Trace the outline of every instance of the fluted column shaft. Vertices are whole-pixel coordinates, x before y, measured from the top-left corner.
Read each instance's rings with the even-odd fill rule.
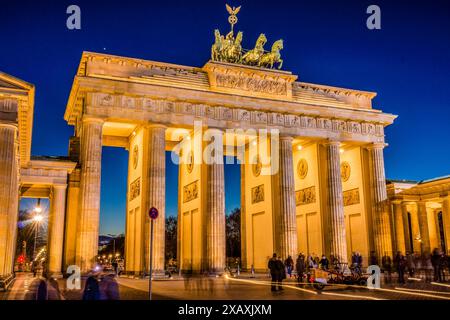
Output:
[[[392,257],[392,244],[390,220],[388,206],[388,201],[386,187],[383,151],[384,144],[374,144],[368,147],[369,155],[369,166],[371,187],[372,209],[372,217],[374,225],[374,238],[376,253],[380,259],[386,254]]]
[[[402,208],[402,212],[403,222],[404,228],[403,228],[405,236],[405,253],[408,251],[413,251],[413,242],[412,244],[411,239],[412,235],[410,233],[408,215],[408,209],[407,204],[406,202],[402,202],[401,206]]]
[[[293,163],[293,151],[292,147],[293,137],[283,136],[280,139],[280,157],[279,161],[280,165],[279,179],[280,199],[280,254],[283,260],[290,256],[294,258],[298,254],[297,247],[296,207],[295,200],[295,187]]]
[[[207,271],[215,273],[219,273],[223,271],[226,263],[226,250],[225,227],[225,193],[224,176],[223,149],[219,148],[214,151],[219,153],[217,155],[213,155],[215,159],[212,163],[208,164],[207,177],[207,201],[206,224],[206,237],[207,241],[206,248],[207,256],[206,263]],[[214,139],[215,144],[219,146],[223,146],[223,131],[216,129],[209,129]]]
[[[147,159],[148,163],[148,207],[147,211],[143,213],[145,216],[145,261],[144,263],[146,272],[149,270],[150,241],[150,219],[148,215],[148,210],[152,207],[158,208],[158,217],[154,222],[153,249],[153,272],[160,274],[165,268],[165,179],[165,135],[166,127],[159,125],[152,125],[147,127],[148,133],[148,155]]]
[[[77,232],[76,264],[80,267],[82,272],[90,271],[95,262],[98,251],[99,222],[100,202],[101,170],[102,144],[102,134],[103,120],[92,118],[84,118],[82,124],[80,161],[81,165],[80,190],[79,207],[79,215],[80,219]]]
[[[424,253],[430,253],[431,251],[431,247],[429,234],[428,219],[427,215],[426,202],[424,201],[419,201],[417,205],[418,205],[418,214],[419,226],[421,242],[421,252]]]
[[[444,226],[445,242],[447,254],[450,250],[450,195],[446,195],[443,199],[442,207],[443,221]]]
[[[395,224],[396,246],[396,250],[401,252],[404,254],[406,251],[405,238],[405,234],[403,218],[403,211],[402,206],[400,201],[393,203],[393,207]]]
[[[328,199],[327,199],[329,211],[329,229],[331,244],[331,253],[342,263],[347,263],[348,258],[347,253],[346,233],[343,200],[343,194],[340,167],[340,143],[337,141],[331,141],[325,144],[326,149],[327,171],[327,187],[328,191],[327,195]]]
[[[52,190],[51,207],[48,230],[49,234],[48,247],[49,273],[54,276],[58,276],[62,275],[62,258],[64,235],[65,208],[66,202],[66,193],[67,185],[54,185]]]
[[[12,273],[15,242],[16,225],[18,210],[17,206],[18,202],[18,175],[17,152],[16,142],[18,129],[16,125],[12,124],[6,124],[0,123],[0,276],[5,276]]]

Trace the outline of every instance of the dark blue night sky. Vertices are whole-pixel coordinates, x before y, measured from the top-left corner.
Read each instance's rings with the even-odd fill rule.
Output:
[[[450,110],[450,5],[449,1],[338,1],[229,1],[230,5],[242,5],[236,29],[244,31],[244,47],[251,48],[260,32],[264,32],[270,43],[279,38],[284,38],[285,48],[282,52],[285,69],[299,75],[299,81],[310,82],[378,92],[374,107],[399,116],[394,125],[385,129],[389,146],[385,151],[386,174],[388,178],[420,180],[450,174]],[[72,82],[83,51],[92,51],[201,67],[209,58],[214,29],[219,28],[223,33],[229,30],[224,1],[129,1],[3,1],[0,8],[0,70],[35,84],[36,92],[32,153],[36,155],[66,155],[69,138],[74,130],[62,119]],[[111,148],[104,148],[101,209],[102,233],[119,233],[124,231],[127,151]],[[226,166],[227,212],[239,205],[239,166]],[[66,7],[74,3],[81,7],[82,30],[72,32],[66,28]],[[371,31],[366,28],[366,8],[372,4],[380,5],[382,15],[382,30]],[[167,176],[167,191],[177,188],[177,167],[168,163]],[[167,214],[176,214],[176,195],[168,191]]]

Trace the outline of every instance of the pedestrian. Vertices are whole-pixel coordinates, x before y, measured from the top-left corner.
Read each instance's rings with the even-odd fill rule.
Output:
[[[405,283],[404,276],[405,271],[407,262],[405,256],[401,255],[400,256],[398,262],[398,281],[400,284],[404,284]]]
[[[432,278],[433,272],[433,266],[431,260],[431,256],[429,253],[425,253],[424,256],[422,264],[424,269],[425,275],[425,281],[427,282],[431,282],[433,277]]]
[[[315,270],[315,265],[313,257],[310,254],[307,259],[307,265],[306,263],[307,271],[307,281],[309,284],[311,277],[311,273],[314,268]]]
[[[369,261],[370,265],[377,265],[378,267],[378,257],[376,255],[375,251],[371,251],[370,254],[370,256]]]
[[[382,263],[383,271],[385,278],[386,283],[391,283],[392,277],[391,279],[392,263],[391,258],[386,252],[382,259]]]
[[[280,256],[276,262],[276,266],[278,273],[278,282],[277,280],[278,286],[278,290],[284,290],[282,286],[282,282],[285,278],[286,280],[286,267],[282,261]]]
[[[116,274],[105,274],[101,277],[101,281],[99,283],[100,300],[119,300],[119,288],[116,280],[115,279]]]
[[[322,269],[324,270],[328,270],[329,265],[329,261],[325,255],[323,254],[321,259],[319,263]]]
[[[302,253],[300,253],[296,261],[297,280],[299,283],[304,281],[303,280],[305,269],[305,261],[304,257]]]
[[[408,252],[407,252],[406,256],[408,272],[409,273],[409,277],[414,277],[415,271],[414,255]]]
[[[89,276],[86,281],[86,282],[83,294],[83,300],[100,300],[100,293],[98,281],[95,276]]]
[[[287,271],[288,276],[289,274],[289,278],[293,277],[292,276],[292,272],[294,264],[294,262],[291,256],[289,255],[287,259],[285,260],[285,264]]]
[[[274,253],[272,258],[269,260],[268,265],[268,269],[270,270],[271,280],[272,278],[271,285],[271,291],[277,291],[277,284],[279,277],[279,275],[277,263],[277,255],[278,254]]]
[[[440,265],[440,257],[439,250],[436,248],[435,248],[432,255],[431,260],[434,273],[434,278],[433,276],[434,281],[442,282],[441,276]]]
[[[357,257],[357,263],[358,273],[360,274],[362,271],[363,259],[362,255],[358,252],[356,253]]]

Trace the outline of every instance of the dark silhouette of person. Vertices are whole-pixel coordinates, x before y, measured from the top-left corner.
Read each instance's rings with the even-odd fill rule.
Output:
[[[271,291],[277,291],[277,283],[280,276],[278,269],[277,261],[278,261],[276,252],[274,253],[272,258],[269,260],[268,265],[268,269],[270,270],[271,278],[272,278],[271,285]]]
[[[46,300],[48,299],[47,292],[47,284],[45,280],[41,279],[38,279],[39,283],[37,289],[36,296],[36,300],[41,301]]]
[[[279,257],[276,262],[276,267],[278,275],[277,283],[278,285],[278,290],[284,290],[282,286],[282,282],[285,278],[286,280],[286,268],[282,260],[281,261],[281,257]]]
[[[83,300],[100,300],[100,293],[98,280],[93,276],[89,276],[86,281],[86,282],[83,294]]]
[[[303,279],[305,271],[305,260],[303,254],[299,254],[299,255],[296,261],[297,280],[299,282],[303,282]]]
[[[100,298],[102,300],[119,300],[119,287],[117,282],[115,278],[115,274],[107,274],[103,276],[102,277],[100,283],[99,282]]]

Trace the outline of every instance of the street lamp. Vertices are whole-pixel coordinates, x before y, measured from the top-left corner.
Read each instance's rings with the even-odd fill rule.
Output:
[[[43,219],[43,216],[39,214],[36,214],[33,218],[33,220],[36,224],[35,232],[34,243],[33,253],[33,257],[35,257],[36,247],[38,234],[38,230],[40,225],[40,223]]]

